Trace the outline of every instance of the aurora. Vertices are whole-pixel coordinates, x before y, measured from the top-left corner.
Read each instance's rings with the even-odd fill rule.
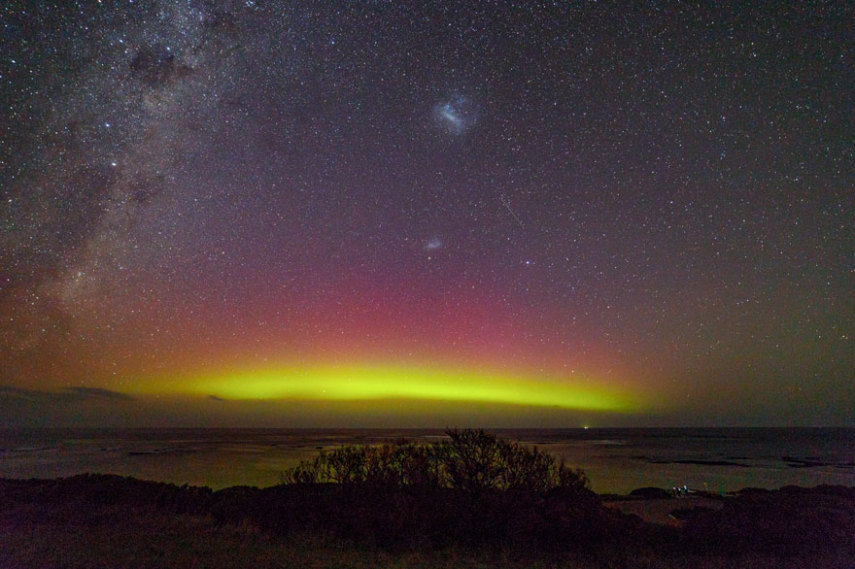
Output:
[[[235,372],[194,379],[183,380],[179,383],[181,392],[188,395],[211,396],[232,400],[277,399],[348,401],[392,399],[469,402],[616,412],[636,410],[641,404],[629,397],[603,389],[580,385],[576,382],[560,381],[536,377],[522,377],[479,371],[392,365],[375,365],[339,366],[319,365],[303,367],[280,366],[246,372]]]

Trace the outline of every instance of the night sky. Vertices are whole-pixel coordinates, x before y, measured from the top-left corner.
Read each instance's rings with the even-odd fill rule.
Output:
[[[855,35],[855,7],[849,2],[765,3],[764,7],[665,2],[630,8],[623,3],[552,2],[208,1],[9,2],[0,8],[0,425],[392,426],[855,425]]]

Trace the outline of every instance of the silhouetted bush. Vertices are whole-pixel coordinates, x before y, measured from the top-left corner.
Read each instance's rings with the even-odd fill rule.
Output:
[[[276,532],[309,531],[386,546],[393,545],[443,546],[451,543],[530,550],[557,549],[579,549],[598,544],[615,532],[603,528],[616,522],[595,494],[587,488],[588,480],[582,471],[568,467],[544,452],[500,439],[482,430],[448,430],[447,439],[422,446],[405,441],[379,446],[343,447],[304,462],[283,475],[284,486],[265,490],[252,509],[255,522]]]
[[[562,461],[558,462],[549,454],[498,438],[482,430],[448,430],[448,439],[426,445],[417,445],[403,440],[393,445],[345,447],[329,452],[323,452],[312,461],[304,462],[282,475],[284,483],[308,484],[316,483],[354,484],[401,488],[411,487],[456,489],[475,494],[488,490],[525,490],[531,492],[546,492],[557,487],[582,491],[587,488],[588,479],[581,470],[569,468]]]

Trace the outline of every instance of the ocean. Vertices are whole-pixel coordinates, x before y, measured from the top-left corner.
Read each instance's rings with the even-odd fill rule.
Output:
[[[823,484],[855,486],[855,428],[714,429],[591,429],[504,429],[490,430],[501,437],[535,446],[586,472],[594,491],[603,494],[625,494],[639,487],[682,488],[722,493],[747,487],[774,488],[790,485],[810,487]],[[36,430],[0,430],[0,478],[58,478],[88,472],[127,475],[143,479],[211,487],[215,489],[241,485],[264,487],[279,484],[283,471],[315,456],[319,450],[357,444],[382,444],[403,438],[427,443],[443,436],[443,430],[415,429],[44,429]]]

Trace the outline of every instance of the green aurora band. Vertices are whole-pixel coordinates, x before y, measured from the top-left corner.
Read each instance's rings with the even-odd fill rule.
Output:
[[[385,366],[357,367],[334,366],[318,367],[283,367],[225,374],[211,378],[177,382],[185,394],[217,397],[235,400],[281,400],[348,401],[393,399],[433,401],[449,401],[561,408],[582,410],[622,412],[637,410],[642,406],[635,398],[619,396],[607,390],[529,377],[511,377],[481,372]]]

